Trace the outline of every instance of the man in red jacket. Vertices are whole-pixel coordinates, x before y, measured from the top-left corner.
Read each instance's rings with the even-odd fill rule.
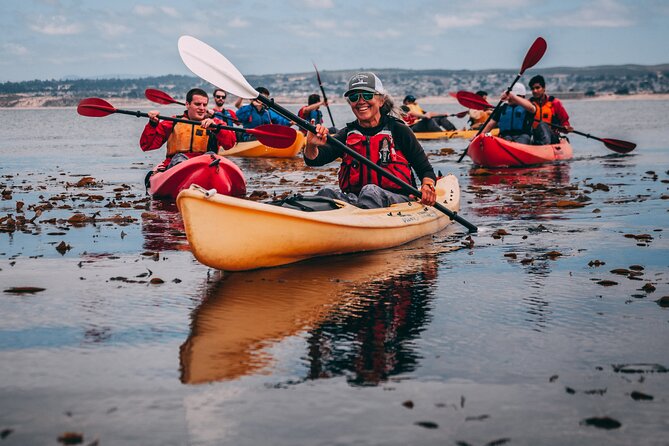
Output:
[[[208,95],[203,89],[195,88],[187,93],[185,105],[186,109],[183,115],[177,117],[201,122],[199,126],[183,123],[176,123],[169,121],[160,121],[159,111],[155,110],[148,112],[149,120],[140,138],[140,146],[143,151],[149,151],[158,149],[167,141],[167,151],[166,158],[159,168],[168,168],[181,161],[210,152],[217,153],[220,147],[228,149],[235,145],[236,137],[234,131],[226,130],[213,131],[207,129],[215,124],[226,124],[219,119],[207,118]]]

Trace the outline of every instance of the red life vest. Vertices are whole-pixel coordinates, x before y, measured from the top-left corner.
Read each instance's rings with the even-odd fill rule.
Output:
[[[387,123],[382,130],[371,137],[362,135],[359,131],[349,127],[346,140],[346,145],[355,151],[407,183],[412,184],[412,172],[409,163],[401,151],[395,145]],[[349,155],[344,153],[338,175],[340,188],[344,192],[358,194],[363,186],[367,184],[376,184],[384,189],[394,191],[402,191],[401,187],[368,167]],[[387,118],[389,122],[393,118]]]
[[[542,104],[530,97],[530,101],[534,104],[536,109],[535,114],[535,120],[533,124],[533,128],[536,128],[540,122],[555,123],[553,122],[554,114],[554,109],[553,104],[554,96],[548,96],[546,102]]]

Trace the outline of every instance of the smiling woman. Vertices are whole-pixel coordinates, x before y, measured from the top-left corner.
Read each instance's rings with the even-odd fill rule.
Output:
[[[350,78],[345,96],[357,120],[335,134],[334,138],[404,181],[416,185],[413,170],[421,181],[421,202],[426,205],[434,205],[436,198],[434,187],[436,177],[433,169],[423,149],[409,128],[403,125],[399,119],[393,115],[394,103],[384,88],[381,80],[373,72],[360,72]],[[327,143],[328,129],[318,124],[316,133],[308,133],[307,142],[304,152],[304,158],[307,165],[320,166],[342,157],[342,162],[339,172],[339,184],[341,192],[326,188],[319,191],[318,195],[342,200],[363,208],[375,208],[386,207],[392,204],[411,201],[413,197],[407,194],[400,185],[372,170],[336,146]]]

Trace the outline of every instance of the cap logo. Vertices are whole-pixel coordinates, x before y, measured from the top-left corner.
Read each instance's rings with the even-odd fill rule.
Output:
[[[359,85],[367,85],[369,76],[361,74],[358,74],[351,79],[350,83],[350,87],[352,88]]]

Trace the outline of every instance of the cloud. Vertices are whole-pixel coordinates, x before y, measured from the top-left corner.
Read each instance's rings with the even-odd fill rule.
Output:
[[[179,17],[179,13],[178,12],[175,8],[167,6],[161,6],[160,9],[164,14],[174,18]]]
[[[586,28],[609,28],[628,27],[635,24],[630,10],[624,5],[615,0],[596,0],[598,1],[589,2],[579,9],[560,16],[554,16],[550,22],[556,26]]]
[[[249,26],[250,22],[241,18],[237,17],[234,18],[234,19],[230,21],[227,25],[232,28],[244,28]]]
[[[452,14],[447,15],[439,14],[435,15],[435,21],[438,28],[443,29],[447,29],[466,28],[480,25],[486,22],[486,15],[482,13],[465,13],[459,16]]]
[[[130,32],[130,28],[123,24],[117,24],[105,22],[102,23],[98,22],[97,25],[104,35],[108,37],[114,37]]]
[[[83,26],[77,23],[72,23],[68,22],[67,18],[63,16],[56,16],[46,17],[40,16],[35,19],[34,23],[30,25],[30,29],[39,33],[49,35],[72,35],[81,33],[84,30]]]
[[[133,9],[133,11],[136,15],[143,16],[150,16],[154,14],[155,12],[155,8],[151,6],[141,5],[135,5]]]
[[[28,54],[29,50],[24,46],[19,44],[10,43],[6,43],[2,45],[3,52],[4,52],[10,55],[16,56],[20,56]]]
[[[334,4],[332,0],[303,0],[304,5],[309,8],[314,9],[330,9],[334,7]]]

